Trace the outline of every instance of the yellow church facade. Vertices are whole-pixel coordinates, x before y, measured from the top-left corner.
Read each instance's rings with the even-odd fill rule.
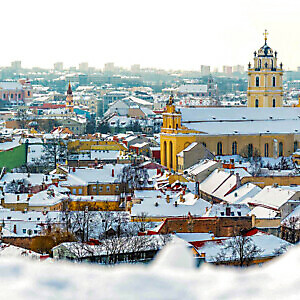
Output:
[[[178,168],[179,153],[193,143],[201,143],[212,153],[216,156],[233,155],[272,157],[277,158],[281,156],[291,156],[297,149],[300,142],[300,107],[282,107],[283,98],[282,89],[282,65],[277,69],[277,55],[268,47],[265,38],[265,44],[254,57],[254,67],[249,69],[248,107],[220,108],[176,108],[171,96],[163,116],[163,124],[160,137],[161,157],[161,163],[170,170],[183,172]],[[256,87],[256,77],[260,78]]]

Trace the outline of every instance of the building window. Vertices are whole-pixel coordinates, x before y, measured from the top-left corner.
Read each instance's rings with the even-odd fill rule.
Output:
[[[273,99],[273,101],[272,106],[275,107],[276,107],[276,99]]]
[[[253,155],[253,144],[248,144],[248,157],[252,157]]]
[[[99,186],[99,191],[102,192],[103,190],[103,186]]]
[[[232,144],[232,155],[236,155],[237,153],[237,143],[235,140]]]
[[[81,195],[82,193],[82,189],[80,187],[78,190],[78,194]]]
[[[259,59],[258,64],[258,68],[261,68],[261,59]]]
[[[15,95],[11,94],[11,99],[13,99],[13,96]]]
[[[173,167],[173,144],[171,141],[169,144],[170,149],[169,150],[170,157],[169,158],[170,169],[174,168]]]
[[[116,186],[115,189],[116,192],[120,191],[119,190],[119,186]]]
[[[26,233],[26,229],[22,229],[24,235]]]
[[[18,94],[18,99],[21,99],[21,94]]]
[[[202,144],[205,148],[207,146],[205,142],[202,142]]]
[[[76,191],[75,187],[72,191],[72,194],[75,195],[76,195]]]
[[[274,88],[276,85],[276,78],[274,76],[272,79],[272,84]]]
[[[259,77],[257,75],[256,80],[256,87],[259,87]]]
[[[283,144],[281,141],[279,144],[279,156],[283,156]]]
[[[220,142],[218,142],[217,147],[217,155],[222,155],[222,143]]]
[[[30,97],[30,91],[27,92],[28,97]]]
[[[265,157],[269,157],[269,147],[268,143],[265,143],[264,148],[264,155]]]
[[[255,107],[259,107],[259,100],[257,98],[255,101]]]
[[[106,186],[106,191],[109,192],[110,190],[110,186]]]
[[[298,148],[298,142],[296,141],[294,141],[294,152],[296,152]]]

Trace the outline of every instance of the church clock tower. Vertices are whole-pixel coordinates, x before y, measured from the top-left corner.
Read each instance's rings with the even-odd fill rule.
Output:
[[[71,86],[70,81],[69,84],[67,92],[66,103],[66,107],[69,111],[69,112],[73,113],[74,106],[73,97]]]
[[[267,33],[266,29],[264,34],[265,38],[265,43],[259,50],[254,52],[254,64],[252,67],[250,62],[248,68],[248,88],[247,92],[248,100],[248,107],[283,107],[283,92],[282,81],[283,73],[282,62],[278,67],[277,62],[277,52],[272,50],[267,44]]]

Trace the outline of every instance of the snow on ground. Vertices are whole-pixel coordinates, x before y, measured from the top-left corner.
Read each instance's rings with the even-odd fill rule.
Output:
[[[190,252],[186,249],[185,242],[171,244],[165,248],[151,265],[123,265],[114,267],[56,262],[48,263],[15,258],[0,258],[0,284],[1,296],[6,299],[73,299],[199,299],[299,299],[300,288],[299,284],[300,278],[299,268],[300,264],[300,247],[295,247],[280,258],[266,264],[262,267],[253,267],[246,269],[241,269],[208,265],[203,265],[198,269],[194,268]]]

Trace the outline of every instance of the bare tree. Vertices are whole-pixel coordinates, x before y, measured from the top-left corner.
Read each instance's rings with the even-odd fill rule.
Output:
[[[229,239],[224,242],[224,245],[221,250],[215,258],[215,263],[225,263],[229,261],[237,263],[240,267],[247,266],[257,257],[262,253],[262,249],[261,249],[255,244],[250,236],[239,235]]]
[[[298,242],[299,238],[300,219],[300,216],[292,216],[284,221],[281,228],[282,232],[282,238],[292,243],[294,243]]]
[[[148,175],[147,169],[139,167],[135,165],[128,165],[124,167],[122,171],[119,175],[119,179],[121,183],[121,193],[124,193],[124,195],[128,192],[130,191],[128,190],[140,189],[146,185],[149,178],[149,173]]]
[[[19,124],[21,129],[25,129],[27,121],[29,120],[29,118],[25,109],[18,109],[17,113],[16,118]]]
[[[50,169],[55,169],[57,164],[57,162],[64,162],[67,158],[67,148],[66,141],[59,137],[58,138],[54,138],[49,140],[44,140],[43,145],[43,154],[41,158],[45,165],[46,166],[50,167]]]

